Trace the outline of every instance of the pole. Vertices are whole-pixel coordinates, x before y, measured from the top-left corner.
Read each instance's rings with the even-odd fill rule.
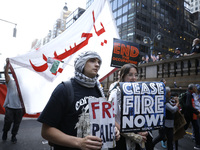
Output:
[[[15,26],[13,30],[13,37],[17,37],[16,36],[17,29],[16,28],[17,24],[3,19],[0,19],[0,21],[2,21],[12,24],[16,25]]]

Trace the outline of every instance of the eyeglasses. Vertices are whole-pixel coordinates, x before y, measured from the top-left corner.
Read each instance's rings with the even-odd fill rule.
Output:
[[[138,78],[138,74],[129,73],[128,76],[130,77],[134,76],[132,77]]]

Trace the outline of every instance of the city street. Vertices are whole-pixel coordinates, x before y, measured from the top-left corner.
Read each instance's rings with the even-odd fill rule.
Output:
[[[22,121],[17,138],[18,140],[19,141],[15,144],[11,143],[10,138],[11,138],[11,134],[9,132],[8,137],[8,138],[6,142],[2,142],[4,141],[0,140],[0,150],[49,150],[51,149],[46,140],[44,140],[41,136],[41,123],[37,122],[36,119],[26,118],[25,117]],[[192,141],[190,133],[191,133],[191,128],[186,132],[189,132],[183,139],[179,140],[179,150],[193,150],[194,144]],[[0,115],[0,137],[2,137],[3,120],[4,116],[5,115]],[[155,150],[165,150],[165,149],[161,147],[161,143],[159,142],[156,146]],[[153,135],[156,136],[158,132],[159,131],[153,131]]]

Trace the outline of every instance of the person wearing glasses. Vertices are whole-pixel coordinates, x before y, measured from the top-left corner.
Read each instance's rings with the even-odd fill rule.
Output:
[[[116,142],[116,148],[114,149],[121,150],[136,150],[141,148],[145,148],[144,144],[147,140],[148,132],[141,132],[139,133],[135,133],[121,134],[120,139],[120,140]],[[108,100],[114,102],[115,106],[115,116],[116,126],[120,131],[120,127],[121,121],[120,122],[121,115],[121,91],[118,84],[116,87],[111,89]],[[136,82],[138,78],[138,69],[136,65],[134,64],[130,64],[130,63],[122,66],[120,70],[120,75],[119,82]],[[147,150],[147,145],[146,148]]]

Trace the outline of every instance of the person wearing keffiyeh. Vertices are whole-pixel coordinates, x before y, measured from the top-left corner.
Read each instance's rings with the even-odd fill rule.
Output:
[[[42,123],[42,137],[50,142],[54,144],[54,150],[77,150],[81,149],[96,150],[101,149],[102,145],[102,139],[96,136],[87,135],[84,137],[78,137],[77,129],[76,126],[79,120],[79,117],[87,110],[88,106],[88,99],[92,97],[100,98],[98,97],[104,97],[103,90],[98,80],[98,72],[102,63],[102,58],[95,52],[91,51],[87,51],[82,53],[76,58],[74,62],[75,74],[74,78],[70,79],[73,88],[74,96],[71,103],[68,100],[65,96],[66,94],[65,88],[63,83],[60,83],[56,88],[52,94],[49,101],[38,119],[38,121]],[[115,132],[116,140],[118,140],[120,136],[119,129],[118,131],[116,127]],[[69,105],[71,107],[65,107]],[[70,108],[67,111],[66,108]]]

